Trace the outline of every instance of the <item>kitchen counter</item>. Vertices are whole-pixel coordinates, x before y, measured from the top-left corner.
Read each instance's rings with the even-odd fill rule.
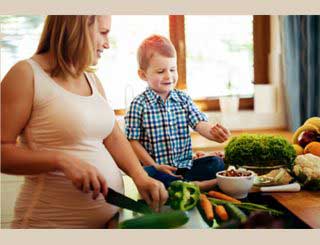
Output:
[[[285,207],[294,215],[301,220],[306,224],[312,228],[320,228],[320,191],[299,191],[301,192],[289,193],[271,193],[271,196],[278,201],[281,205]]]

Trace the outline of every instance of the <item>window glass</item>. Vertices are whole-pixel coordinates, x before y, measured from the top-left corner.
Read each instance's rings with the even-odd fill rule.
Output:
[[[186,48],[187,58],[186,56],[187,83],[188,93],[195,99],[211,98],[231,94],[237,94],[243,97],[251,97],[253,94],[253,32],[253,16],[238,16],[234,15],[230,16],[193,16],[187,15],[185,18],[185,28]]]
[[[12,66],[20,60],[29,58],[35,53],[43,26],[44,16],[20,16],[0,16],[0,38],[1,58],[0,73],[1,79],[5,75]]]

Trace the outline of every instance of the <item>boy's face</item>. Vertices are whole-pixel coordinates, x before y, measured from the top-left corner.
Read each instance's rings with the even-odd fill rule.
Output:
[[[139,74],[140,78],[146,81],[151,89],[152,89],[164,99],[167,98],[171,90],[175,88],[178,78],[177,68],[176,61],[176,57],[169,58],[161,55],[156,52],[150,60],[148,68],[144,71],[139,69]]]

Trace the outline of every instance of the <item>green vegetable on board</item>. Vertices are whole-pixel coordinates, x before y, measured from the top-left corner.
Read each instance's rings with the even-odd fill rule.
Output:
[[[163,229],[176,228],[181,226],[188,222],[189,218],[186,213],[187,212],[181,211],[169,211],[171,212],[160,213],[156,213],[148,214],[124,221],[119,224],[119,228],[124,229]]]
[[[214,198],[209,198],[209,201],[214,204],[219,205],[224,205],[229,203],[233,204],[237,207],[244,210],[253,211],[258,211],[267,212],[273,215],[282,215],[283,213],[283,212],[270,208],[265,205],[252,203],[250,202],[242,202],[238,204],[227,201]]]
[[[200,191],[199,187],[192,183],[179,180],[171,183],[168,189],[169,197],[169,203],[172,209],[178,210],[185,211],[189,210],[196,206],[200,198]]]
[[[229,203],[227,203],[224,205],[228,213],[233,218],[240,220],[241,223],[244,223],[247,219],[247,217],[244,212],[234,205],[235,204]]]

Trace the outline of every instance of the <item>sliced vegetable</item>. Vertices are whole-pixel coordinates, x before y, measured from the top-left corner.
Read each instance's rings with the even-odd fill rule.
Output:
[[[192,183],[179,180],[177,181],[173,181],[170,185],[168,189],[169,197],[169,203],[172,209],[178,210],[185,211],[189,210],[196,206],[200,198],[200,191],[199,187]]]
[[[202,194],[201,193],[200,200],[200,204],[203,209],[208,220],[213,220],[214,216],[213,208],[211,203],[208,199],[206,195]]]
[[[176,228],[181,226],[188,222],[189,218],[186,213],[187,212],[181,211],[171,211],[171,212],[147,214],[139,217],[127,220],[124,221],[119,224],[119,228],[126,229],[163,229]]]
[[[232,203],[228,203],[224,205],[226,206],[225,207],[227,211],[233,219],[234,218],[240,220],[241,223],[244,223],[247,219],[247,217],[243,211],[241,210],[233,204]]]
[[[242,202],[232,197],[220,192],[216,191],[210,191],[206,194],[209,196],[215,198],[224,200],[229,201],[233,203],[240,203]]]

